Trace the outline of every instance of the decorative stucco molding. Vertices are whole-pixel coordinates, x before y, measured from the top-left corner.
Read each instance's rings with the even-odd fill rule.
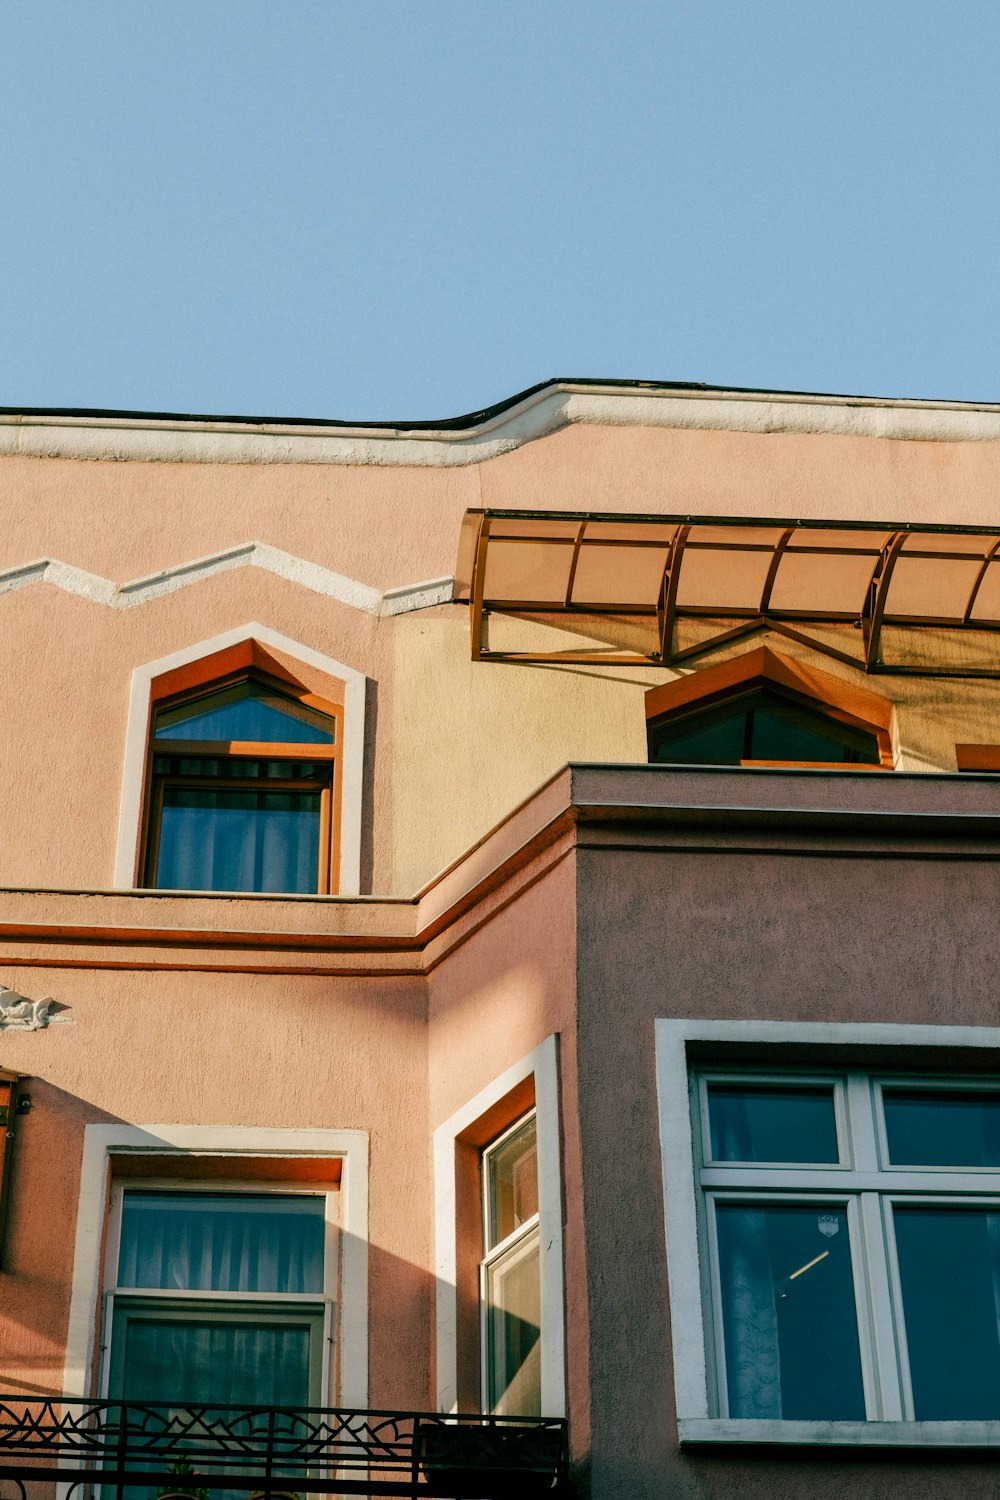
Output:
[[[454,582],[449,577],[418,582],[383,592],[266,543],[251,541],[120,585],[56,559],[44,558],[0,572],[0,595],[44,582],[92,603],[119,610],[136,607],[223,572],[244,568],[257,568],[373,616],[392,616],[450,601]]]
[[[0,1030],[16,1030],[33,1031],[46,1028],[51,1024],[66,1021],[66,1017],[52,1015],[51,1010],[54,1002],[50,997],[34,1002],[6,986],[0,985]]]
[[[751,391],[653,382],[550,380],[470,417],[416,424],[287,421],[112,412],[0,411],[0,456],[61,457],[107,460],[226,463],[300,463],[448,467],[481,463],[574,423],[773,433],[819,433],[906,440],[962,442],[1000,442],[1000,404]]]

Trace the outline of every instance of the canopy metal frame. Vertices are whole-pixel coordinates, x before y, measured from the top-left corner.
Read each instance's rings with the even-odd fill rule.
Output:
[[[463,524],[454,598],[470,607],[473,659],[506,662],[678,666],[767,629],[869,674],[1000,678],[1000,654],[983,666],[943,661],[887,661],[882,654],[886,627],[1000,633],[1000,531],[982,527],[830,520],[534,510],[469,509]],[[491,614],[539,617],[561,624],[605,617],[655,617],[657,646],[647,652],[582,647],[560,650],[495,648],[488,643]],[[587,558],[592,583],[600,550],[618,548],[662,553],[657,592],[617,598],[588,596],[579,587],[581,559]],[[734,576],[754,553],[762,556],[750,568],[761,580],[750,597],[735,602],[684,588],[695,559],[726,554]],[[789,605],[786,576],[805,559],[819,582],[833,574],[840,558],[865,585],[840,601]],[[538,549],[561,549],[551,571],[565,583],[541,596],[510,591],[510,548],[530,547],[537,565]],[[724,627],[686,646],[677,642],[677,625],[681,620],[721,622]],[[827,625],[856,629],[858,650],[848,650],[807,628]],[[490,588],[490,563],[503,548],[508,576],[505,589]],[[936,590],[948,608],[912,607],[914,597],[926,600]],[[993,612],[980,611],[987,579]]]

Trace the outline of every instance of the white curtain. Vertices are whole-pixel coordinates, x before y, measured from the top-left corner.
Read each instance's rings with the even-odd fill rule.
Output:
[[[235,1195],[126,1193],[123,1207],[118,1286],[134,1288],[244,1292],[306,1293],[323,1291],[324,1206],[322,1197],[254,1198]]]
[[[782,1416],[781,1375],[777,1311],[767,1239],[765,1210],[741,1207],[720,1212],[721,1288],[725,1315],[727,1378],[730,1417],[737,1418],[777,1419]]]

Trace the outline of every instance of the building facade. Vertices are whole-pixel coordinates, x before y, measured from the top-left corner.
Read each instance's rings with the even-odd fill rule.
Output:
[[[73,1482],[86,1470],[62,1414],[243,1410],[384,1413],[431,1413],[527,1419],[540,1444],[527,1468],[495,1448],[491,1471],[412,1469],[422,1493],[474,1495],[558,1481],[564,1419],[574,1491],[604,1497],[887,1494],[994,1495],[1000,1418],[1000,1046],[994,971],[1000,879],[1000,408],[719,391],[632,383],[554,382],[458,422],[380,428],[92,413],[0,413],[3,837],[0,841],[0,1219],[0,1493],[46,1494],[54,1464]],[[326,1468],[318,1447],[298,1470],[271,1430],[272,1469],[259,1478],[260,1435],[245,1450],[260,1490],[389,1493],[412,1449]],[[207,1490],[214,1472],[188,1429],[171,1447],[130,1448],[124,1493],[140,1500],[189,1455]],[[233,1480],[234,1430],[219,1447]]]

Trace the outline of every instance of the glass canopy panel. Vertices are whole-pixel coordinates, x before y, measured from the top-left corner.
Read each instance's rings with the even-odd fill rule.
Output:
[[[554,518],[532,517],[490,517],[490,538],[518,538],[530,540],[549,539],[575,541],[582,519],[561,517]]]
[[[883,1107],[891,1165],[970,1167],[1000,1168],[1000,1092],[981,1090],[955,1091],[885,1088],[883,1092]]]
[[[330,717],[255,682],[246,681],[188,701],[174,708],[158,709],[156,716],[155,738],[209,742],[257,742],[334,744],[335,724]]]
[[[1000,1209],[896,1205],[893,1215],[915,1420],[998,1420],[1000,1409]]]
[[[681,558],[677,598],[677,608],[700,608],[709,613],[713,610],[741,613],[750,616],[759,613],[763,589],[773,557],[773,549],[759,551],[706,548],[689,538]]]
[[[1000,623],[1000,556],[989,563],[973,604],[971,619],[971,623],[993,624]]]
[[[485,569],[484,600],[491,603],[522,602],[560,606],[564,603],[574,551],[571,541],[558,542],[498,540],[491,539],[487,551]]]
[[[324,1283],[325,1204],[320,1195],[127,1191],[123,1195],[118,1275],[118,1286],[130,1288],[264,1293],[322,1293]]]
[[[830,1205],[783,1207],[720,1203],[715,1208],[729,1417],[743,1419],[826,1420],[864,1420],[865,1409],[852,1263],[846,1209]]]
[[[742,1083],[726,1084],[711,1083],[707,1087],[712,1159],[718,1161],[783,1163],[838,1164],[839,1154],[833,1090],[832,1086],[775,1088]]]
[[[887,586],[886,616],[917,616],[961,620],[981,566],[981,559],[971,558],[958,560],[909,556],[900,551]]]
[[[651,611],[656,608],[668,552],[668,547],[659,545],[642,547],[585,543],[580,548],[571,601],[578,605],[623,605]]]
[[[810,553],[788,548],[780,560],[770,599],[770,608],[776,613],[796,611],[808,614],[861,617],[877,556],[861,553]]]

